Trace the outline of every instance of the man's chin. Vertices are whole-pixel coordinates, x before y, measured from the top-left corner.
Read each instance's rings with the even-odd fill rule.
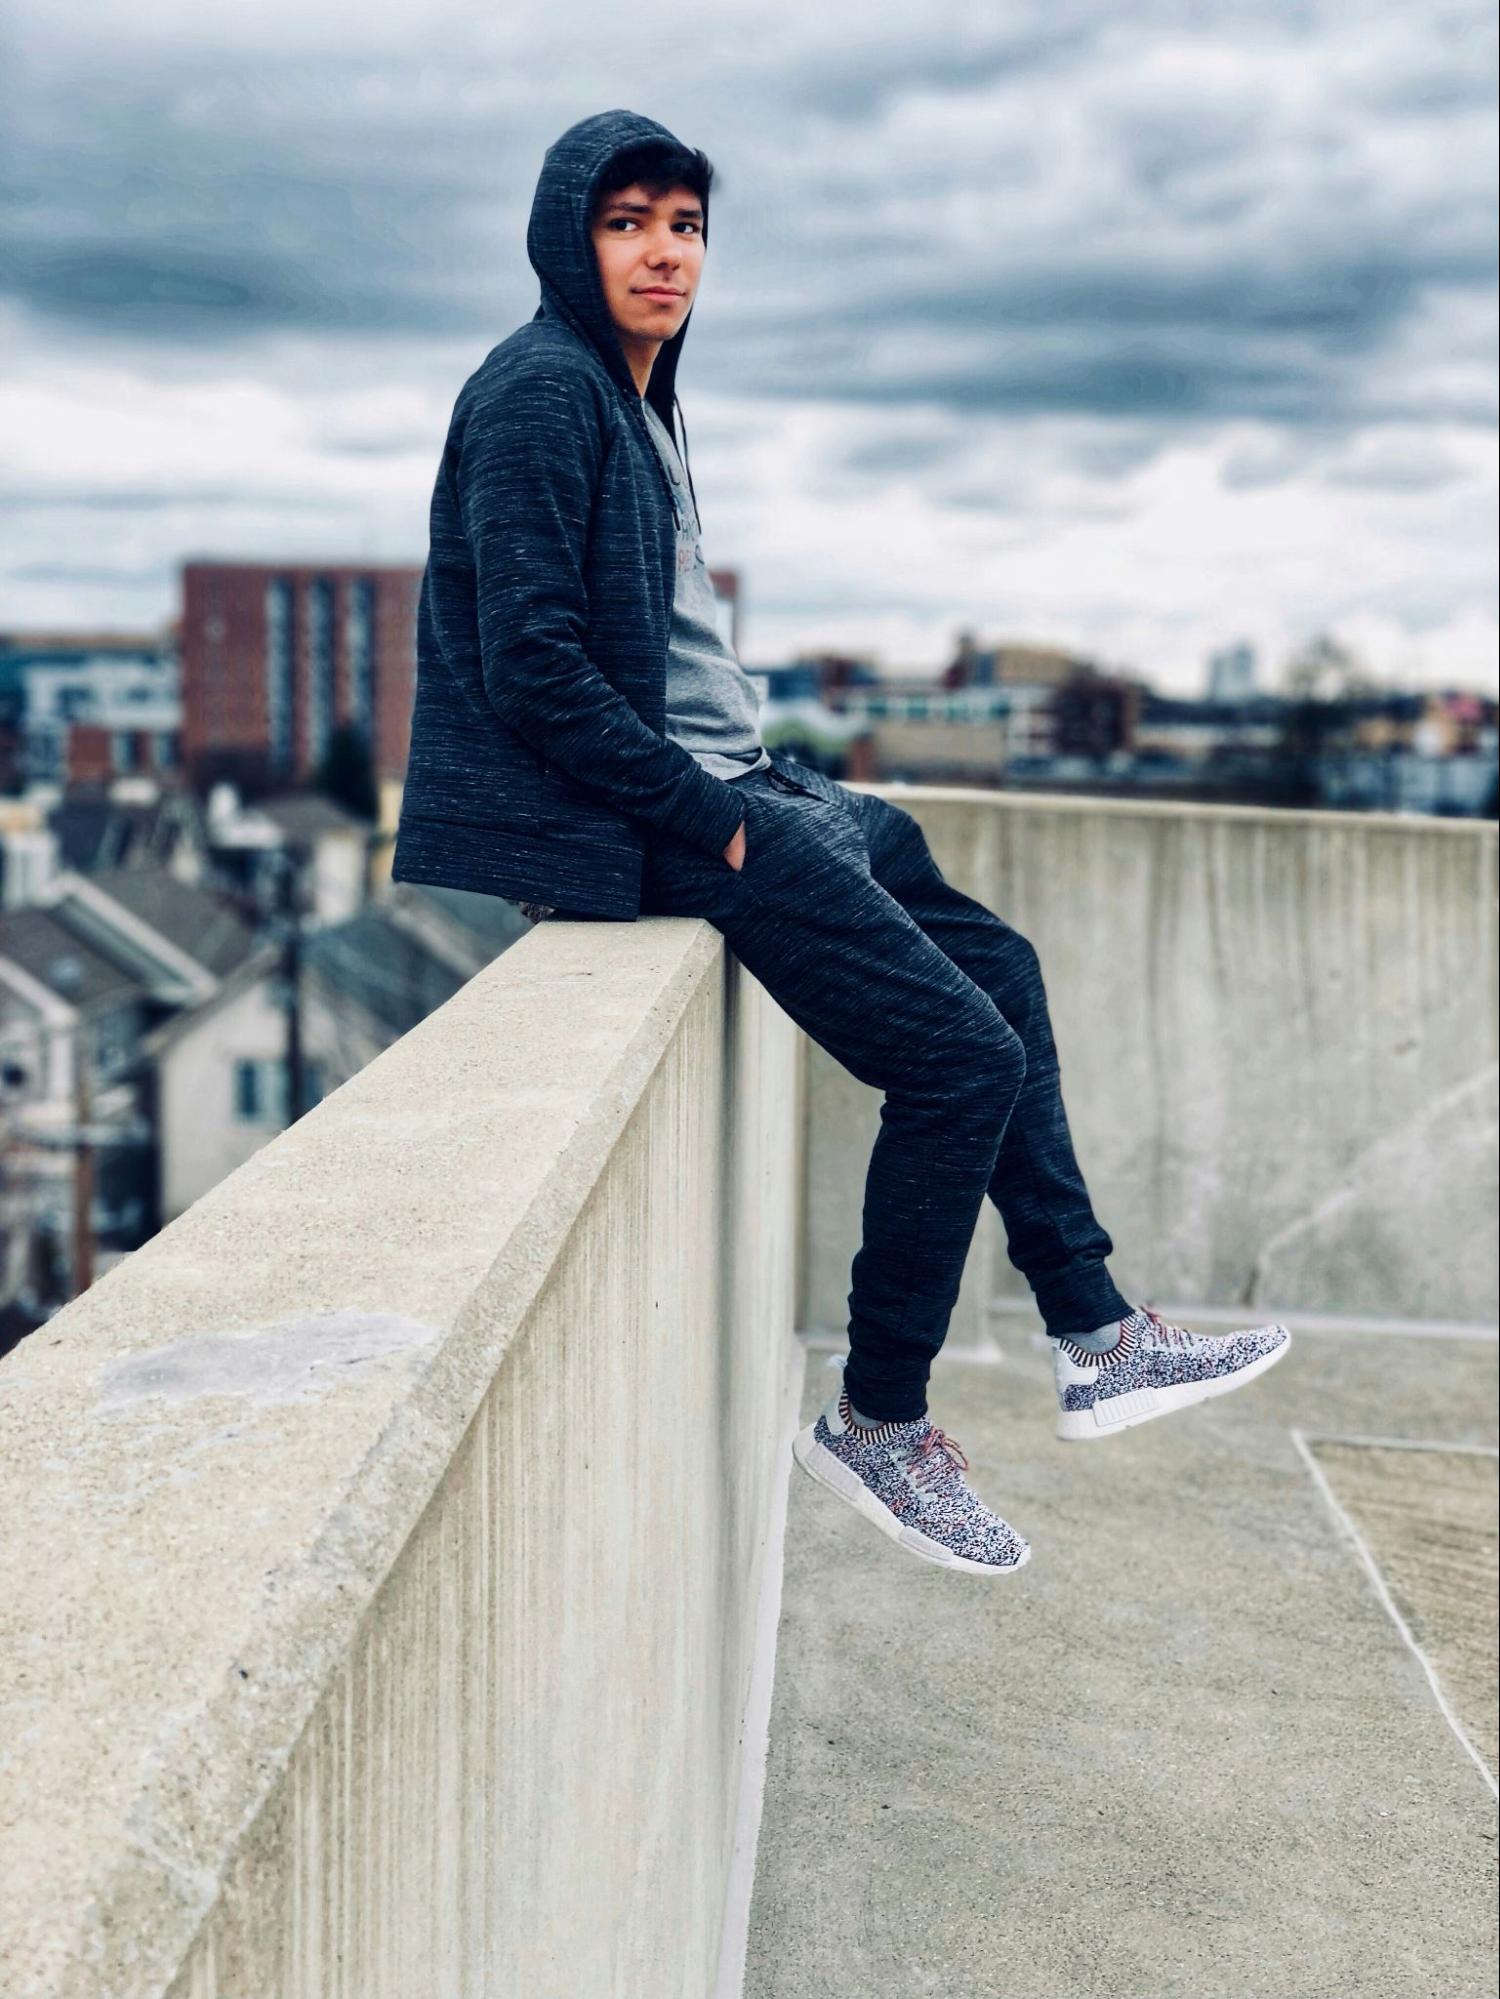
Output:
[[[622,330],[641,340],[655,340],[664,342],[674,336],[684,322],[687,315],[657,313],[642,316],[638,319],[623,324],[617,320],[617,325],[622,325]]]

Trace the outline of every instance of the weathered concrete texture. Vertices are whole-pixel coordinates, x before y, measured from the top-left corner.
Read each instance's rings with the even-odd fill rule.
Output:
[[[795,1030],[701,923],[658,919],[629,926],[550,925],[526,940],[15,1351],[0,1368],[0,1993],[14,1999],[612,1999],[702,1999],[714,1976],[740,1777],[740,1741],[791,1341],[796,1183]]]
[[[1498,1310],[1496,832],[1493,824],[872,785],[914,814],[945,877],[1027,935],[1038,949],[1053,1015],[1069,1118],[1097,1213],[1117,1246],[1111,1269],[1127,1296],[1263,1304],[1264,1316],[1304,1309],[1493,1323]],[[877,1095],[813,1049],[808,1066],[813,1101],[810,1250],[800,1323],[841,1331]],[[1023,1300],[1030,1290],[992,1234],[987,1210],[952,1331],[966,1341],[979,1323],[971,1301],[993,1288]]]
[[[1446,1451],[1419,1451],[1310,1439],[1309,1444],[1341,1504],[1364,1539],[1414,1637],[1432,1663],[1463,1728],[1492,1771],[1499,1767],[1500,1643],[1496,1593],[1497,1517],[1500,1513],[1500,1461],[1494,1456]]]
[[[931,1407],[968,1453],[976,1486],[1034,1540],[1032,1564],[1005,1582],[953,1577],[909,1559],[811,1481],[794,1474],[767,1789],[745,1999],[860,1999],[895,1991],[980,1999],[1473,1999],[1493,1993],[1495,1806],[1295,1450],[1291,1427],[1494,1444],[1495,1348],[1478,1343],[1305,1336],[1282,1365],[1242,1392],[1094,1445],[1057,1444],[1048,1355],[1012,1337],[998,1366],[939,1360]],[[1386,1473],[1431,1505],[1429,1468],[1413,1462]],[[833,1378],[814,1356],[803,1405],[810,1417]]]

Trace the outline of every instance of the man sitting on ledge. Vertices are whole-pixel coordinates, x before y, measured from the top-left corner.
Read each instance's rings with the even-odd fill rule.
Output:
[[[433,495],[430,553],[418,610],[418,667],[410,758],[391,875],[507,896],[529,916],[625,921],[649,913],[703,917],[797,1024],[854,1076],[885,1093],[849,1294],[849,1351],[840,1386],[793,1447],[802,1467],[914,1556],[973,1574],[1012,1575],[1029,1560],[1028,1542],[970,1488],[963,1450],[928,1417],[926,1383],[948,1325],[983,1198],[993,1199],[1053,1344],[1061,1439],[1100,1440],[1243,1384],[1283,1357],[1290,1335],[1276,1323],[1217,1338],[1194,1334],[1123,1297],[1106,1268],[1114,1245],[1093,1212],[1069,1133],[1042,975],[1029,940],[942,877],[916,819],[889,800],[853,791],[761,742],[755,691],[717,626],[691,477],[676,438],[676,367],[705,259],[710,163],[652,120],[618,109],[580,121],[547,149],[526,237],[542,291],[536,315],[493,349],[459,393]]]

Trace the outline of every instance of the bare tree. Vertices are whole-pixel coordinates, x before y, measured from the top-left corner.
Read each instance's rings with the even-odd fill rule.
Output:
[[[1290,805],[1314,805],[1323,802],[1322,764],[1331,744],[1345,732],[1357,701],[1379,690],[1358,654],[1330,634],[1318,633],[1294,652],[1283,667],[1282,682],[1287,701],[1279,757],[1284,777],[1284,802]]]

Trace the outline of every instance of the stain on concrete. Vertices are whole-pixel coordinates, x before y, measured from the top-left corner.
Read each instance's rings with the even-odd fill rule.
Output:
[[[352,1379],[360,1379],[437,1340],[445,1329],[397,1313],[344,1309],[311,1311],[262,1325],[189,1335],[117,1360],[102,1372],[98,1408],[102,1414],[121,1412],[152,1399],[178,1404],[213,1395],[239,1396],[258,1406],[310,1401]]]

